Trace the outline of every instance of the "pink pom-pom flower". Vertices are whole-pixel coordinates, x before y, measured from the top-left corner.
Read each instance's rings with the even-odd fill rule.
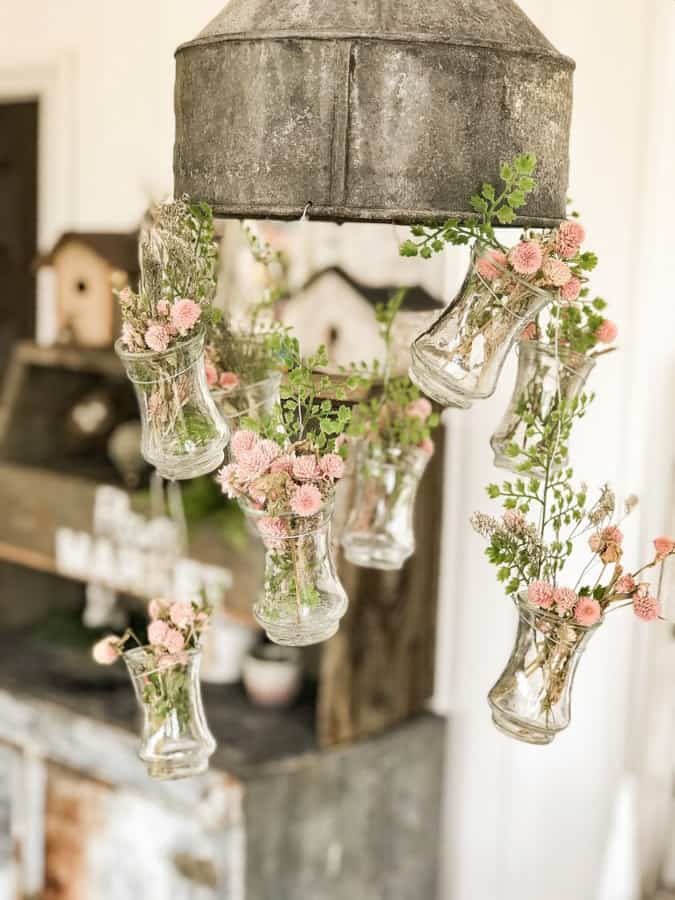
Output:
[[[235,432],[231,439],[230,448],[233,455],[236,460],[241,453],[250,451],[259,441],[258,436],[254,431],[243,429]]]
[[[194,620],[195,613],[191,603],[184,601],[176,601],[171,606],[169,610],[169,617],[173,623],[179,628],[183,628],[190,625]]]
[[[578,623],[584,626],[591,626],[597,623],[600,619],[602,615],[602,611],[599,602],[593,598],[589,597],[582,597],[578,602],[574,609],[574,617]]]
[[[231,391],[237,388],[240,383],[239,377],[233,372],[222,372],[218,380],[218,383],[221,388],[226,391]]]
[[[302,455],[294,458],[292,469],[292,474],[295,479],[299,481],[311,481],[317,479],[320,475],[320,470],[317,462],[315,456],[311,455]]]
[[[653,542],[655,548],[657,560],[662,560],[670,554],[672,553],[675,548],[675,543],[671,538],[664,536],[656,538]]]
[[[105,665],[111,665],[117,660],[120,654],[119,647],[119,639],[114,635],[110,635],[101,639],[93,646],[92,651],[93,658],[98,664]]]
[[[163,621],[159,620],[154,620],[148,627],[148,639],[151,645],[165,645],[166,637],[170,629],[168,625]]]
[[[308,517],[317,514],[321,508],[322,502],[322,497],[318,488],[312,484],[303,484],[296,489],[291,498],[290,502],[291,510],[297,515],[303,517]]]
[[[168,348],[171,336],[169,331],[166,326],[159,323],[151,323],[145,332],[144,339],[147,347],[156,352],[163,352]]]
[[[641,583],[638,588],[633,598],[633,610],[636,616],[643,621],[649,622],[654,620],[660,616],[660,603],[658,599],[650,595],[649,591],[650,587],[648,583]]]
[[[173,628],[167,628],[165,636],[162,642],[170,654],[175,654],[180,652],[185,647],[185,639],[181,632]]]
[[[575,591],[569,588],[559,588],[554,591],[554,603],[560,613],[564,613],[574,608],[578,602],[579,598]]]
[[[569,267],[563,262],[554,258],[550,258],[544,261],[542,269],[544,277],[549,284],[561,288],[568,284],[572,277],[572,273]]]
[[[528,599],[532,604],[541,608],[547,609],[551,607],[553,603],[554,593],[554,587],[548,582],[539,580],[531,583],[528,587]]]
[[[560,225],[556,236],[555,247],[559,255],[566,259],[570,259],[576,256],[579,251],[581,245],[585,239],[585,229],[580,223],[574,220],[569,220],[564,222]]]
[[[337,454],[329,453],[320,458],[319,464],[322,474],[326,477],[334,481],[341,479],[344,475],[345,471],[345,464],[341,457]]]
[[[616,324],[610,320],[605,319],[598,327],[595,333],[596,338],[602,343],[608,344],[613,342],[617,338],[618,332],[618,328]]]
[[[577,277],[573,275],[561,289],[561,299],[567,302],[572,302],[579,298],[582,286],[581,280]]]
[[[200,305],[192,300],[185,298],[176,301],[171,310],[171,321],[177,332],[183,336],[195,325],[200,318],[202,310]]]
[[[514,270],[518,273],[524,275],[531,275],[537,273],[541,267],[543,256],[540,245],[535,241],[521,241],[509,252],[509,260]]]

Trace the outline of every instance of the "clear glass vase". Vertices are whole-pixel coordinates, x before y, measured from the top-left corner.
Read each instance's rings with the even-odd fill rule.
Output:
[[[196,649],[158,658],[150,647],[139,647],[123,654],[142,713],[142,731],[139,757],[145,763],[149,777],[162,780],[173,780],[200,774],[208,770],[209,760],[217,745],[209,730],[202,703],[199,675],[202,650]]]
[[[327,640],[335,634],[348,605],[347,596],[337,574],[332,554],[331,533],[333,502],[329,499],[317,514],[305,518],[290,514],[271,517],[248,506],[244,508],[249,520],[262,539],[266,549],[264,583],[264,588],[253,608],[254,615],[273,643],[286,646],[305,646]]]
[[[540,310],[555,298],[553,294],[531,284],[491,260],[490,265],[494,274],[490,281],[477,270],[480,259],[478,251],[474,250],[467,275],[458,294],[437,320],[412,343],[410,377],[426,395],[443,405],[469,408],[474,400],[490,397],[494,392],[506,357],[518,335],[527,324],[535,319]]]
[[[217,387],[212,389],[212,394],[217,406],[233,433],[243,427],[242,420],[247,417],[258,419],[261,415],[269,414],[279,399],[281,376],[279,372],[273,372],[269,377],[254,384],[242,384],[231,390],[227,390]]]
[[[144,458],[164,477],[171,480],[194,478],[212,471],[219,466],[223,459],[230,432],[226,422],[217,408],[207,384],[204,366],[204,334],[200,333],[168,350],[160,352],[151,351],[131,352],[124,349],[119,339],[114,347],[123,362],[128,376],[134,385],[141,416],[142,433],[141,448]]]
[[[555,613],[531,605],[524,594],[517,601],[519,620],[516,641],[510,658],[502,674],[488,695],[493,721],[497,728],[509,736],[524,742],[535,744],[547,744],[570,724],[571,693],[577,666],[589,640],[602,621],[592,626],[581,626],[573,620],[562,619]]]
[[[508,409],[490,441],[496,466],[514,471],[524,458],[523,454],[515,455],[509,453],[509,447],[514,445],[526,452],[534,448],[541,437],[541,428],[562,408],[569,405],[578,398],[595,363],[594,359],[559,346],[557,353],[555,346],[522,339],[518,345],[518,370],[515,388]],[[541,478],[546,473],[533,467],[528,474]]]
[[[413,519],[415,501],[420,480],[430,457],[424,451],[414,448],[404,451],[399,449],[383,452],[364,441],[359,444],[356,456],[356,482],[353,503],[341,542],[348,561],[358,566],[386,570],[398,570],[415,551],[415,541]]]

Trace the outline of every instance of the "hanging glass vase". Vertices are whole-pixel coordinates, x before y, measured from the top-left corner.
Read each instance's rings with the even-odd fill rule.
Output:
[[[524,454],[535,448],[541,439],[544,426],[564,407],[568,407],[578,398],[595,363],[591,357],[574,352],[564,347],[558,347],[533,341],[521,340],[518,345],[518,370],[515,388],[508,409],[490,441],[494,454],[495,466],[516,471],[518,466],[526,458]],[[546,473],[537,468],[532,468],[527,474],[542,479]],[[522,452],[516,454],[516,448]]]
[[[151,647],[139,647],[123,654],[142,713],[142,731],[139,757],[145,763],[149,777],[162,780],[173,780],[200,774],[207,770],[210,758],[217,745],[209,730],[203,709],[199,677],[201,649],[194,649],[159,658]]]
[[[398,570],[416,549],[413,522],[414,506],[419,482],[429,460],[429,454],[415,447],[404,451],[398,448],[384,452],[363,440],[357,449],[355,475],[356,479],[355,492],[351,510],[342,539],[342,544],[347,560],[357,566],[386,570]]]
[[[264,589],[253,608],[254,616],[265,630],[270,640],[276,644],[290,646],[304,646],[327,640],[335,634],[348,605],[347,596],[337,574],[332,554],[331,529],[334,502],[330,498],[314,516],[302,517],[292,514],[271,516],[245,505],[244,511],[262,539],[266,549],[264,583]]]
[[[583,626],[572,620],[560,618],[557,613],[543,610],[530,604],[524,594],[517,601],[519,621],[515,646],[504,671],[488,695],[493,721],[497,728],[509,736],[531,744],[546,744],[569,725],[572,685],[578,664],[589,640],[602,621],[590,626]]]
[[[243,427],[242,420],[246,418],[258,419],[265,414],[269,414],[279,400],[279,393],[281,378],[280,372],[273,372],[267,378],[252,384],[239,384],[235,388],[228,390],[218,387],[212,388],[212,394],[218,408],[225,419],[232,433]]]
[[[487,277],[483,259],[474,248],[468,273],[458,294],[437,320],[412,343],[410,377],[425,394],[442,405],[469,408],[474,400],[490,397],[494,393],[503,364],[517,336],[528,323],[534,320],[541,309],[555,298],[552,293],[529,283],[491,258],[487,264],[491,277]]]
[[[213,471],[223,460],[225,447],[229,439],[229,428],[217,408],[208,387],[204,367],[204,333],[199,334],[163,352],[147,351],[131,352],[124,349],[119,339],[114,348],[124,364],[129,378],[133,382],[140,411],[142,430],[141,450],[144,457],[164,477],[171,480],[193,478]]]

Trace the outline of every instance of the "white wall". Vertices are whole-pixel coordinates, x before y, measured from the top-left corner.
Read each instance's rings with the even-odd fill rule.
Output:
[[[504,599],[482,554],[483,542],[468,531],[466,520],[475,508],[490,509],[481,487],[500,476],[492,467],[488,438],[506,403],[513,383],[512,370],[505,370],[498,394],[469,413],[450,413],[455,440],[449,448],[448,513],[445,532],[443,614],[447,623],[440,640],[438,705],[451,710],[448,768],[447,827],[444,846],[446,877],[443,900],[512,900],[634,900],[636,879],[629,868],[604,870],[612,840],[625,858],[635,852],[613,821],[629,765],[639,765],[644,697],[649,695],[643,659],[647,632],[627,614],[619,614],[594,639],[578,675],[572,728],[547,748],[531,748],[505,739],[492,728],[485,697],[511,650],[516,616]],[[668,246],[668,220],[675,196],[669,165],[675,157],[672,122],[675,94],[671,60],[675,51],[675,4],[662,0],[569,0],[564,4],[526,0],[520,4],[560,50],[577,60],[570,190],[601,263],[593,278],[594,288],[610,302],[611,316],[620,323],[620,352],[600,360],[591,382],[599,397],[576,437],[574,459],[577,475],[595,485],[609,479],[624,495],[634,490],[642,495],[641,517],[632,520],[629,551],[646,555],[650,538],[669,529],[667,505],[673,444],[670,398],[674,363],[673,258]]]

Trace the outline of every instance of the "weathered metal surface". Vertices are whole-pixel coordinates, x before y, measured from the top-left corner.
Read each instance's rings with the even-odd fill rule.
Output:
[[[270,774],[247,781],[244,796],[247,843],[246,897],[252,900],[431,900],[437,896],[438,861],[445,738],[444,722],[430,715],[423,715],[373,740],[288,762],[285,774],[278,764]]]
[[[232,0],[195,40],[178,47],[176,85],[175,191],[208,200],[218,216],[295,218],[310,201],[312,219],[413,222],[470,214],[466,200],[484,180],[497,181],[500,161],[527,150],[537,153],[539,186],[520,221],[544,226],[565,216],[573,62],[556,51],[512,0],[429,0],[421,5],[398,0],[289,0],[271,5],[267,0]]]

